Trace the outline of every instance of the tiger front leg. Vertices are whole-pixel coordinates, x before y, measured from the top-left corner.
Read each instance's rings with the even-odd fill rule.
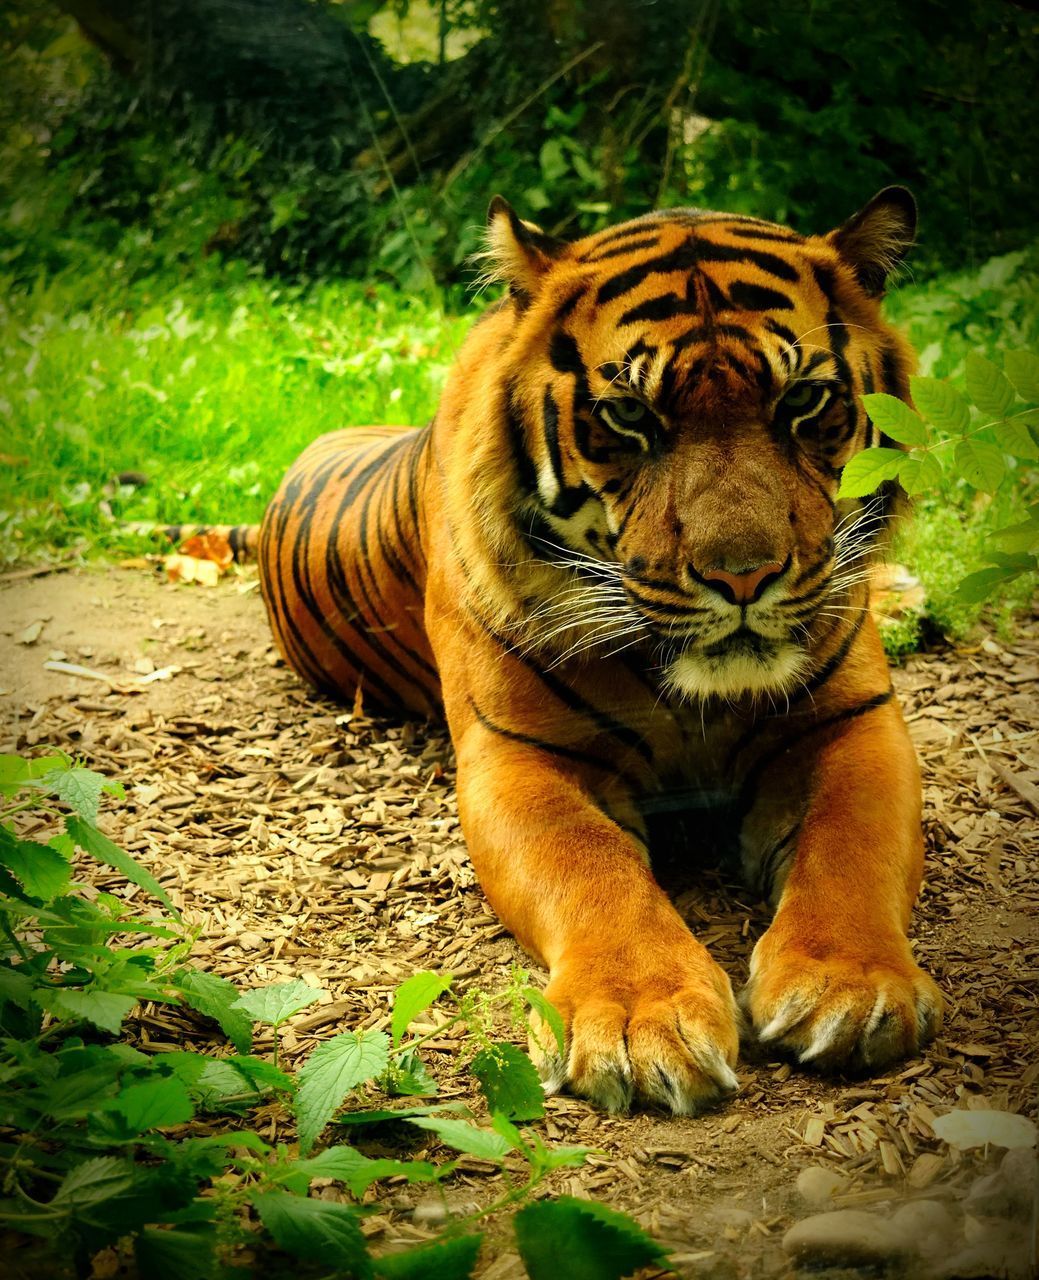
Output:
[[[915,754],[895,702],[877,700],[879,704],[851,717],[822,745],[815,758],[811,795],[773,921],[753,951],[749,981],[740,998],[759,1040],[792,1052],[800,1061],[831,1069],[846,1067],[875,1069],[917,1051],[940,1027],[943,1001],[935,983],[915,964],[906,932],[922,878],[921,789]],[[780,762],[768,784],[776,798],[790,783]],[[768,805],[771,791],[766,786],[758,802]]]
[[[530,1044],[549,1093],[565,1086],[614,1112],[626,1109],[635,1098],[663,1105],[677,1114],[694,1114],[737,1089],[733,1068],[738,1050],[737,1011],[728,977],[690,933],[650,873],[637,843],[597,807],[575,770],[534,745],[510,739],[473,720],[460,732],[453,727],[458,759],[459,808],[470,855],[485,892],[504,924],[551,973],[546,995],[561,1013],[566,1029],[566,1051],[560,1055],[550,1030],[534,1024]]]

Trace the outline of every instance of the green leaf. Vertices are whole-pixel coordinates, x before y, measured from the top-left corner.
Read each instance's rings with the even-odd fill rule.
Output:
[[[194,1117],[194,1107],[185,1084],[174,1076],[170,1076],[124,1087],[106,1108],[119,1114],[134,1132],[143,1133],[149,1130],[185,1123]]]
[[[1033,517],[1019,523],[1006,527],[997,531],[993,536],[1007,552],[1031,552],[1039,548],[1039,518]]]
[[[1015,417],[994,424],[991,429],[999,446],[1004,452],[1016,457],[1031,460],[1039,459],[1039,449],[1024,419]]]
[[[999,567],[1010,569],[1018,573],[1031,572],[1037,568],[1037,561],[1035,556],[1023,553],[1009,553],[993,549],[989,549],[985,554],[985,558]]]
[[[501,1113],[514,1120],[526,1122],[544,1115],[544,1090],[536,1069],[527,1054],[511,1044],[498,1043],[481,1050],[473,1059],[472,1066],[490,1110]]]
[[[157,1065],[180,1081],[190,1089],[196,1084],[203,1074],[208,1063],[214,1060],[201,1054],[190,1051],[175,1051],[161,1055],[161,1060]]]
[[[437,1082],[421,1059],[416,1050],[402,1055],[396,1063],[391,1063],[382,1081],[388,1092],[399,1095],[418,1096],[431,1096],[438,1092]]]
[[[543,1020],[549,1027],[555,1039],[559,1055],[563,1056],[565,1052],[565,1028],[562,1016],[541,991],[531,987],[527,987],[522,990],[521,994],[528,1004]],[[546,1050],[547,1046],[541,1045],[542,1050]]]
[[[1004,567],[991,567],[982,569],[968,575],[958,585],[956,593],[959,598],[970,603],[977,603],[987,598],[999,587],[1013,580],[1021,574],[1022,570]]]
[[[898,472],[898,480],[909,495],[914,495],[935,487],[942,481],[942,467],[936,455],[929,451],[921,451],[907,456],[905,462]]]
[[[298,1133],[301,1151],[306,1154],[351,1089],[380,1075],[388,1064],[388,1041],[384,1032],[346,1032],[319,1046],[312,1052],[300,1071],[296,1107]]]
[[[843,469],[838,495],[838,499],[861,497],[872,493],[882,483],[896,478],[910,455],[897,450],[882,447],[865,449],[850,459]]]
[[[1020,396],[1025,400],[1030,402],[1039,401],[1039,357],[1028,351],[1021,350],[1007,352],[1004,357],[1004,368],[1007,376]]]
[[[82,767],[63,768],[45,774],[37,780],[36,785],[66,804],[90,824],[96,824],[101,793],[106,781],[103,775]]]
[[[48,845],[17,838],[5,828],[0,827],[0,863],[17,881],[29,897],[48,903],[65,890],[71,877],[71,870],[68,862],[59,852]]]
[[[571,1145],[560,1145],[551,1147],[541,1147],[536,1152],[536,1159],[538,1167],[550,1171],[560,1168],[573,1168],[582,1166],[587,1162],[587,1158],[595,1149]]]
[[[437,1165],[424,1161],[403,1161],[392,1159],[374,1159],[366,1156],[352,1147],[343,1145],[329,1148],[311,1157],[294,1161],[285,1167],[287,1172],[304,1174],[308,1179],[319,1177],[328,1178],[345,1183],[354,1196],[360,1198],[373,1182],[385,1177],[404,1176],[410,1182],[434,1182],[441,1172]]]
[[[926,425],[915,411],[898,398],[886,393],[872,393],[861,396],[862,402],[871,421],[888,437],[900,443],[921,446],[926,444],[928,440]]]
[[[133,1161],[108,1157],[100,1157],[86,1160],[74,1166],[65,1177],[48,1206],[52,1211],[57,1210],[83,1217],[87,1217],[91,1208],[129,1192],[133,1187],[137,1172]]]
[[[276,1191],[255,1196],[253,1205],[266,1229],[281,1247],[301,1258],[321,1263],[325,1270],[345,1270],[356,1280],[368,1280],[374,1273],[355,1210],[350,1206]]]
[[[971,353],[966,356],[966,388],[971,400],[983,414],[992,419],[1001,419],[1007,414],[1015,399],[1014,389],[1004,373],[993,363],[979,354]]]
[[[314,988],[302,980],[294,980],[248,991],[240,996],[233,1007],[244,1010],[254,1022],[277,1026],[296,1013],[313,1003],[326,992],[322,989]]]
[[[434,1133],[446,1145],[456,1150],[498,1163],[512,1150],[511,1144],[499,1134],[464,1121],[441,1117],[424,1117],[412,1116],[407,1120],[411,1124]]]
[[[217,1237],[214,1228],[199,1225],[165,1230],[145,1228],[134,1239],[134,1249],[138,1274],[153,1280],[215,1280],[221,1269],[216,1251]]]
[[[93,989],[86,990],[54,988],[48,990],[39,988],[34,997],[37,1003],[57,1018],[88,1022],[97,1027],[113,1034],[118,1034],[124,1020],[137,1003],[136,997]]]
[[[119,1065],[115,1061],[105,1064],[96,1064],[86,1069],[64,1073],[57,1079],[47,1080],[28,1094],[25,1101],[42,1114],[56,1121],[76,1120],[86,1118],[102,1108],[107,1098],[116,1090],[120,1072]]]
[[[248,1053],[252,1043],[252,1024],[248,1015],[236,1007],[241,993],[230,981],[216,975],[192,969],[183,969],[174,976],[173,983],[186,1003],[197,1011],[215,1020],[234,1045],[238,1053]]]
[[[179,920],[180,915],[158,881],[146,869],[89,823],[77,816],[70,816],[65,822],[66,830],[77,846],[89,853],[99,861],[117,870],[129,880],[153,895]]]
[[[30,781],[60,768],[69,766],[68,758],[59,754],[29,760],[15,754],[0,754],[0,795],[13,795]]]
[[[998,488],[1006,473],[1006,465],[1002,450],[996,445],[974,438],[966,438],[957,442],[955,449],[955,465],[965,480],[975,488],[988,492],[993,492]]]
[[[946,380],[927,377],[914,376],[910,378],[911,395],[918,410],[926,419],[941,430],[951,434],[962,434],[970,426],[970,410],[968,402],[961,393]],[[905,443],[920,443],[913,440]]]
[[[531,1280],[558,1280],[563,1275],[569,1280],[618,1280],[647,1265],[666,1265],[667,1253],[630,1218],[596,1203],[568,1197],[531,1203],[515,1215],[514,1226],[521,1257]]]
[[[34,977],[6,963],[0,963],[0,1002],[9,1002],[21,1009],[27,1009],[31,1002],[34,986]]]
[[[430,1105],[392,1109],[361,1110],[344,1113],[337,1117],[334,1123],[345,1126],[359,1126],[390,1123],[409,1119],[414,1116],[425,1116],[443,1112],[462,1112],[469,1115],[468,1109],[461,1103],[455,1102]]]
[[[398,1045],[411,1022],[451,987],[452,977],[426,971],[414,975],[399,986],[394,996],[391,1027],[393,1047]]]
[[[470,1234],[384,1256],[375,1262],[377,1274],[385,1280],[470,1280],[474,1269],[483,1239],[482,1234]]]
[[[246,1081],[240,1072],[233,1067],[227,1060],[209,1059],[197,1080],[186,1082],[189,1091],[199,1107],[208,1110],[215,1110],[223,1108],[235,1110],[260,1100],[260,1091]]]
[[[243,1075],[252,1088],[267,1090],[277,1090],[294,1094],[296,1086],[293,1078],[266,1060],[253,1056],[243,1056],[235,1055],[224,1060]]]

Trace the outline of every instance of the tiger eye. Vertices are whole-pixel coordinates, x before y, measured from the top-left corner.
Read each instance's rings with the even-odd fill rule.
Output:
[[[817,389],[808,383],[800,383],[789,390],[783,397],[783,403],[792,408],[802,408],[810,403]]]
[[[646,405],[633,397],[611,400],[608,407],[610,412],[616,417],[618,421],[626,425],[634,425],[644,419],[648,412]]]

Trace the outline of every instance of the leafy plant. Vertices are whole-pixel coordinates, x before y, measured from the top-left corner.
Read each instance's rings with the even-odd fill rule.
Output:
[[[634,1222],[602,1206],[566,1198],[532,1202],[532,1194],[554,1170],[581,1165],[586,1149],[547,1145],[534,1129],[518,1127],[544,1115],[543,1094],[532,1062],[511,1043],[495,1039],[495,1014],[502,1007],[519,1019],[531,1007],[550,1021],[559,1017],[520,971],[502,992],[453,994],[451,976],[420,972],[395,992],[390,1033],[347,1030],[318,1045],[294,1072],[278,1064],[277,1029],[325,994],[297,979],[246,992],[189,964],[192,937],[162,884],[99,830],[96,822],[102,794],[122,795],[120,786],[57,752],[38,757],[0,756],[0,1122],[0,1226],[34,1239],[52,1274],[85,1273],[99,1248],[132,1245],[139,1270],[158,1280],[239,1275],[242,1249],[267,1239],[263,1257],[291,1254],[298,1275],[465,1280],[477,1262],[487,1218],[522,1206],[514,1221],[516,1245],[533,1280],[556,1274],[613,1280],[665,1254]],[[487,1160],[502,1169],[506,1190],[486,1208],[452,1220],[436,1241],[373,1257],[362,1228],[366,1206],[385,1178],[437,1185],[450,1178],[458,1160],[371,1157],[350,1140],[315,1149],[331,1124],[338,1139],[389,1119],[409,1125],[433,1148]],[[423,1042],[459,1022],[467,1028],[473,1073],[488,1105],[489,1123],[479,1123],[462,1105],[379,1106],[379,1097],[404,1092],[436,1093],[436,1083],[420,1059]],[[235,1052],[149,1052],[132,1044],[135,1008],[142,1001],[193,1010],[219,1023]],[[148,916],[78,880],[82,857],[101,861],[157,899],[163,913]],[[253,1112],[261,1104],[295,1120],[299,1145],[272,1144],[256,1133]],[[433,1031],[408,1036],[414,1020],[448,996],[454,1005]],[[274,1028],[273,1057],[252,1054],[253,1026]],[[341,1187],[336,1199],[308,1195],[315,1177]]]
[[[861,498],[873,493],[882,483],[897,480],[912,496],[937,489],[949,473],[974,493],[994,495],[1005,485],[1015,485],[1022,493],[1035,492],[1039,450],[1039,356],[1024,350],[1006,352],[1002,368],[979,353],[968,354],[965,366],[966,395],[948,380],[926,376],[911,377],[910,388],[915,409],[892,395],[876,393],[861,397],[871,421],[889,441],[905,446],[903,450],[884,445],[863,450],[844,467],[839,494],[840,498]],[[1031,503],[1023,520],[996,530],[985,555],[990,564],[971,573],[960,583],[960,596],[969,602],[979,601],[1023,575],[1035,575],[1039,565],[1039,502]]]

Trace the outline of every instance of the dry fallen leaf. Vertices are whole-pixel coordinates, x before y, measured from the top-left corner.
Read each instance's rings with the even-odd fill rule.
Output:
[[[212,532],[191,536],[181,544],[179,550],[181,554],[203,561],[210,561],[218,565],[223,572],[233,563],[234,555],[227,538],[221,534]]]
[[[222,569],[215,561],[197,558],[183,554],[171,554],[164,559],[164,566],[167,578],[172,582],[197,582],[205,586],[217,586]]]

